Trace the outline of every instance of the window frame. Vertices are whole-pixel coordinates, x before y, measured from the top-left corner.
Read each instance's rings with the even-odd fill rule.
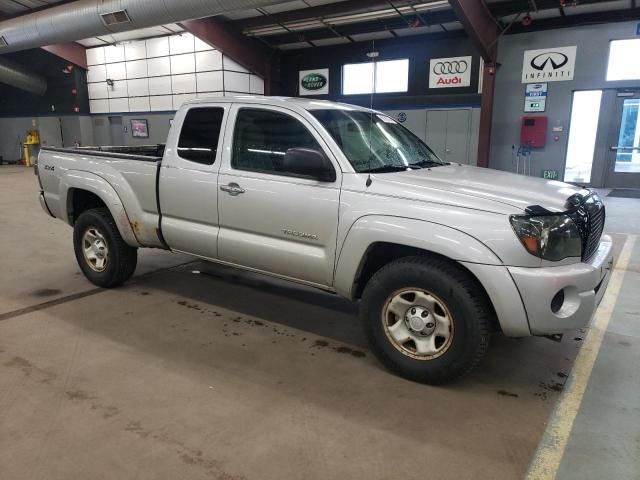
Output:
[[[178,158],[204,167],[215,165],[219,155],[219,151],[223,142],[226,121],[227,109],[225,106],[219,105],[194,105],[188,108],[184,114],[176,142],[175,153]],[[218,109],[222,111],[222,115],[220,121],[220,128],[217,141],[215,153],[211,162],[201,162],[185,157],[180,154],[180,138],[181,140],[183,130],[187,123],[187,119],[190,113],[195,110],[211,110],[213,109]]]
[[[374,94],[378,95],[393,94],[407,94],[409,91],[410,81],[409,83],[410,76],[411,60],[407,57],[400,58],[393,58],[382,60],[375,59],[371,61],[363,62],[346,63],[341,65],[341,93],[344,96],[359,95],[369,95]],[[378,77],[378,65],[384,63],[396,61],[407,61],[406,90],[400,90],[379,92],[377,91]],[[373,67],[373,91],[358,93],[345,93],[345,66],[358,65],[367,65],[372,63]]]
[[[256,173],[265,175],[290,178],[294,178],[320,184],[331,184],[338,181],[338,177],[337,173],[342,170],[336,168],[335,162],[328,153],[329,149],[325,141],[315,127],[306,119],[294,111],[286,109],[286,111],[280,108],[258,104],[253,105],[238,105],[233,115],[233,130],[230,135],[229,154],[229,167],[231,171],[240,172]],[[299,122],[309,133],[316,143],[319,151],[324,154],[335,174],[336,179],[333,181],[322,181],[310,176],[298,174],[291,172],[285,172],[273,170],[255,169],[241,168],[234,164],[236,135],[238,130],[237,126],[239,115],[243,110],[264,111],[287,116]]]
[[[635,78],[627,79],[609,79],[609,70],[611,59],[612,48],[614,42],[633,41],[633,40],[640,41],[640,37],[626,37],[624,38],[617,38],[609,40],[609,46],[607,55],[607,59],[604,78],[606,83],[615,82],[636,82],[640,80],[640,76]]]

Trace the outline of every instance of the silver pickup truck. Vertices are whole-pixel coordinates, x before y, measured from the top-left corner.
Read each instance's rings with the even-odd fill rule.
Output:
[[[126,281],[135,271],[138,247],[160,248],[313,286],[359,302],[360,315],[373,352],[391,370],[411,380],[434,384],[449,381],[471,370],[486,352],[492,330],[510,336],[551,335],[587,325],[605,290],[612,266],[612,241],[604,233],[605,207],[596,193],[563,183],[443,162],[423,142],[386,114],[351,105],[293,98],[237,96],[189,102],[177,112],[165,146],[142,147],[42,148],[37,164],[42,209],[72,226],[76,258],[87,279],[101,287],[115,287]]]

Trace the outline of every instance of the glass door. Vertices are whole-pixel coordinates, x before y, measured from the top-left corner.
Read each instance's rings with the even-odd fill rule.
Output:
[[[630,96],[626,93],[618,95],[616,105],[616,113],[614,118],[617,123],[617,127],[613,133],[609,150],[609,160],[607,164],[607,174],[605,186],[613,188],[640,188],[640,93],[636,93]]]

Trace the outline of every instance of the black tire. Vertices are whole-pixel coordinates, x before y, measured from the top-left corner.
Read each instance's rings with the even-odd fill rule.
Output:
[[[467,271],[453,262],[437,257],[404,257],[389,263],[374,274],[367,284],[363,293],[360,309],[360,316],[372,351],[387,368],[400,376],[420,383],[441,384],[454,380],[468,373],[481,359],[488,349],[493,310],[486,295],[477,282]],[[450,315],[453,327],[442,353],[428,358],[416,354],[417,359],[405,350],[412,348],[412,340],[408,340],[409,347],[397,346],[388,329],[389,320],[383,318],[389,301],[400,292],[409,287],[429,292],[442,302]],[[391,323],[397,320],[392,315]]]
[[[84,211],[75,222],[73,236],[75,256],[80,267],[85,276],[94,284],[100,287],[109,288],[120,286],[132,276],[136,268],[137,262],[137,249],[126,244],[122,238],[108,208],[97,208]],[[107,248],[108,254],[102,270],[98,271],[92,266],[83,252],[83,236],[91,229],[95,229],[103,238]]]

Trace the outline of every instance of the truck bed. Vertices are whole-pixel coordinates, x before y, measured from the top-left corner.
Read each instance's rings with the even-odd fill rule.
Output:
[[[66,153],[84,153],[96,157],[101,157],[118,158],[130,160],[134,160],[156,162],[161,160],[164,153],[165,144],[158,144],[156,145],[126,146],[93,146],[66,148],[49,146],[45,146],[40,149],[43,150]]]

